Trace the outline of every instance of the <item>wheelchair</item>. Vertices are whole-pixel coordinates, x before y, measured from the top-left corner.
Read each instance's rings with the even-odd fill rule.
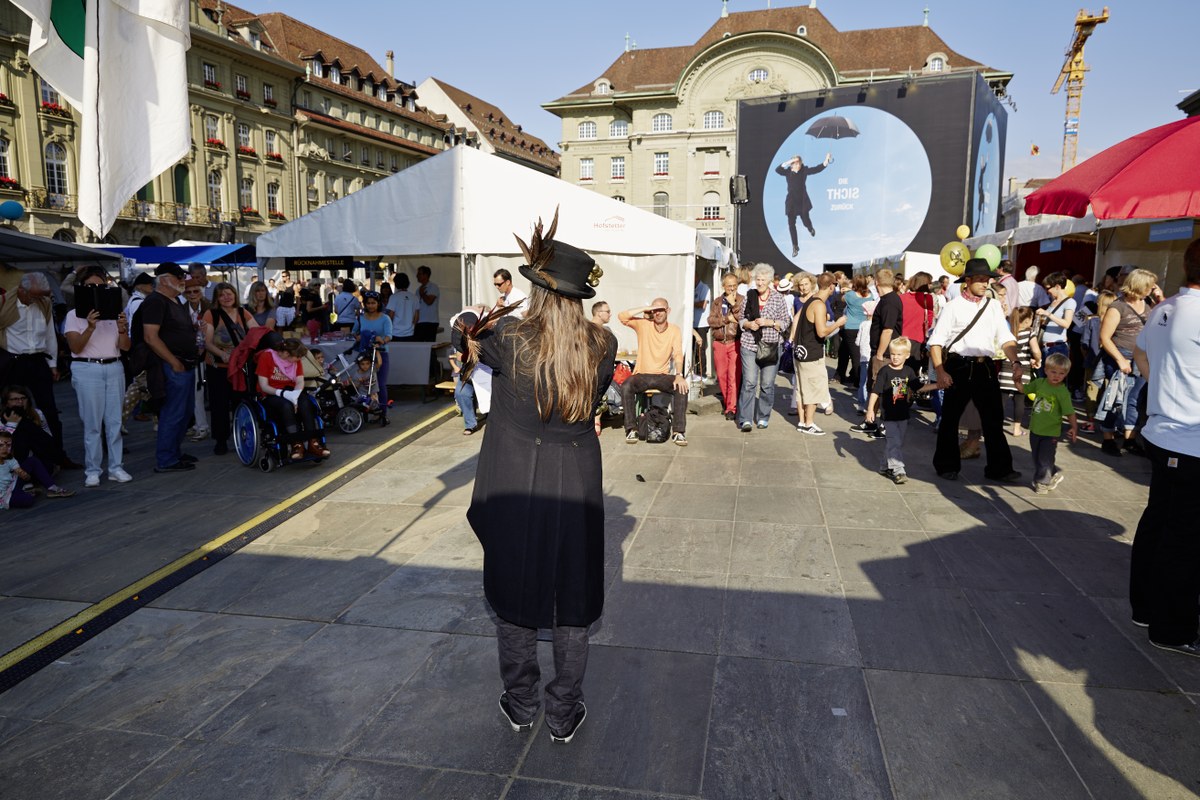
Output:
[[[304,463],[318,463],[326,459],[306,453],[302,459],[292,460],[289,455],[290,445],[316,438],[326,445],[325,424],[318,401],[308,392],[301,393],[300,402],[312,403],[314,407],[313,417],[317,427],[315,431],[299,431],[294,434],[288,434],[271,418],[254,389],[258,383],[251,366],[247,365],[247,386],[252,389],[245,394],[234,412],[232,430],[235,450],[240,461],[247,467],[256,466],[263,472],[268,473],[279,467]]]

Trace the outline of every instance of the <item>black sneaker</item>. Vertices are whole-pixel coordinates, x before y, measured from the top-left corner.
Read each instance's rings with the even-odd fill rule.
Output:
[[[569,744],[576,734],[586,718],[586,706],[581,700],[577,705],[572,720],[567,729],[560,732],[555,732],[552,727],[550,731],[551,742],[561,744]]]
[[[511,705],[511,701],[507,691],[499,697],[499,708],[508,721],[514,732],[520,732],[523,730],[532,729],[533,723],[533,718],[523,722],[518,719]]]
[[[195,463],[181,461],[165,467],[155,467],[154,472],[157,473],[173,473],[177,472],[190,471],[195,469]]]
[[[882,439],[886,438],[886,431],[882,428],[878,428],[866,432],[867,437],[870,439]]]
[[[228,452],[228,446],[226,442],[223,441],[218,443],[214,446],[213,451],[214,455],[226,455]]]
[[[185,463],[191,464],[195,465],[198,461],[197,457],[186,453],[180,454],[180,462]]]
[[[959,476],[959,471],[946,471],[944,472],[939,472],[938,475],[942,479],[950,481],[957,481]]]
[[[1161,644],[1150,640],[1150,644],[1159,649],[1175,652],[1195,657],[1200,657],[1200,638],[1190,643],[1178,645],[1173,645]]]
[[[865,433],[875,431],[878,426],[874,423],[869,423],[865,421],[851,426],[850,431]]]
[[[1139,620],[1135,617],[1131,617],[1131,622],[1136,626],[1142,628],[1148,628],[1150,623]]]
[[[904,484],[908,481],[905,473],[899,472],[893,472],[891,477],[895,485],[899,485]]]
[[[1122,457],[1122,451],[1121,446],[1117,443],[1115,439],[1106,439],[1102,441],[1101,451],[1109,456]]]
[[[1005,475],[994,479],[1003,483],[1014,484],[1020,482],[1021,478],[1021,473],[1018,471],[1012,471]]]

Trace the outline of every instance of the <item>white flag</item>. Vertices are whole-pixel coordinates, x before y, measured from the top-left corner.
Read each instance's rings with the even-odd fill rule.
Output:
[[[79,138],[78,219],[101,238],[112,228],[119,211],[138,189],[185,157],[191,145],[185,50],[191,45],[186,0],[13,0],[32,20],[29,57],[33,68],[82,114],[82,127]]]

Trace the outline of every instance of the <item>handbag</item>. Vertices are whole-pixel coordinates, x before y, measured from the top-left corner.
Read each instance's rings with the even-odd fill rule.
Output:
[[[779,358],[779,342],[769,343],[763,342],[761,330],[754,330],[753,335],[755,343],[755,362],[760,367],[769,366],[778,362]],[[750,290],[747,294],[744,317],[748,320],[758,319],[760,315],[759,296],[757,290]]]

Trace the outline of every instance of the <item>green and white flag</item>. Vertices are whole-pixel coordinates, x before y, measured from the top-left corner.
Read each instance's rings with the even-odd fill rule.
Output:
[[[32,21],[29,56],[33,69],[79,111],[82,121],[79,143],[79,219],[100,238],[110,230],[123,206],[138,189],[185,157],[191,145],[185,52],[190,45],[187,0],[12,0]]]

